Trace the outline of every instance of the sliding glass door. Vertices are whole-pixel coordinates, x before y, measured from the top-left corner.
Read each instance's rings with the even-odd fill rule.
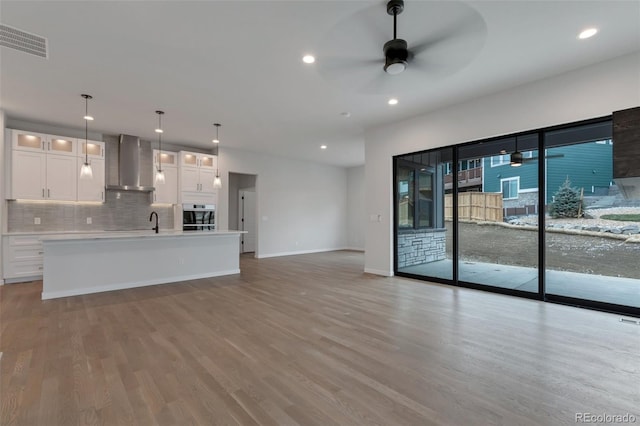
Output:
[[[640,199],[624,197],[613,178],[613,147],[610,122],[574,127],[545,133],[547,190],[545,200],[547,215],[545,230],[546,252],[546,293],[550,298],[558,297],[598,302],[615,305],[640,307],[640,244],[634,243],[634,235],[640,234]]]
[[[447,181],[447,172],[450,171],[453,148],[448,148],[414,155],[410,154],[397,158],[395,162],[395,183],[396,235],[395,266],[397,271],[409,275],[427,277],[445,280],[453,280],[452,244],[451,217],[447,216],[445,195],[446,187],[452,183]]]
[[[458,194],[458,280],[465,283],[499,288],[514,292],[538,293],[538,236],[537,232],[538,206],[538,134],[532,134],[495,140],[488,143],[469,144],[459,149]],[[477,165],[476,169],[463,169],[471,163]]]
[[[640,197],[632,190],[617,187],[613,172],[613,156],[612,123],[610,119],[601,119],[444,148],[394,157],[395,249],[395,272],[400,275],[529,297],[622,312],[640,313]]]

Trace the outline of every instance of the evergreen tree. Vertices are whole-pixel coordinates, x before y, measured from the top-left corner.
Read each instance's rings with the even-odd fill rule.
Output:
[[[583,202],[581,199],[579,191],[571,186],[571,183],[567,175],[567,178],[554,195],[553,200],[549,207],[549,213],[554,218],[564,217],[567,218],[576,218],[582,215],[584,209]]]

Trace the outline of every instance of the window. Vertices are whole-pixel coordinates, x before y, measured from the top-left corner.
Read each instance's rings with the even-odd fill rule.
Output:
[[[398,228],[402,229],[417,228],[429,228],[434,226],[434,172],[433,168],[407,162],[403,162],[402,164],[398,164],[396,173],[397,195],[397,206]]]
[[[476,159],[472,160],[467,160],[468,169],[478,168],[481,167],[481,159]]]
[[[491,159],[491,167],[493,167],[505,165],[510,164],[510,154],[503,154],[505,155],[492,156]]]
[[[503,197],[503,200],[516,199],[518,198],[519,184],[519,177],[515,177],[513,178],[501,179],[501,185]]]
[[[413,228],[414,224],[414,187],[415,171],[407,167],[398,166],[397,171],[397,181],[398,223],[398,228]]]
[[[523,157],[524,158],[533,158],[533,151],[524,151],[523,153],[522,151]]]

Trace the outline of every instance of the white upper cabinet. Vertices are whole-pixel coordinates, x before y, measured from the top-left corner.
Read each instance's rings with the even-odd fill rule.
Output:
[[[46,157],[46,199],[69,201],[75,201],[77,197],[77,182],[78,178],[77,162],[77,158],[65,155],[49,154]]]
[[[10,198],[40,200],[46,198],[46,155],[43,154],[44,151],[36,152],[22,151],[14,150],[12,155],[11,174],[11,193]]]
[[[90,162],[97,161],[92,167],[93,171],[93,179],[79,183],[80,168],[85,159],[84,140],[55,135],[50,135],[18,130],[9,130],[12,143],[12,150],[7,159],[7,175],[10,179],[7,194],[7,198],[32,200],[87,201],[103,201],[104,197],[105,172],[104,161],[104,142],[89,141],[89,156]]]
[[[17,130],[11,131],[12,149],[16,150],[36,152],[44,152],[46,149],[46,142],[49,136],[42,134]]]
[[[86,159],[86,147],[88,144],[88,157],[90,158],[105,159],[105,143],[103,142],[90,140],[86,141],[83,139],[78,139],[78,156]]]
[[[159,152],[158,150],[153,150],[153,172],[154,178],[158,167],[158,162],[160,164],[165,176],[165,184],[154,183],[155,190],[153,196],[154,203],[174,204],[178,204],[178,153],[166,151]]]
[[[77,201],[105,202],[105,143],[100,141],[78,139],[78,147],[76,164],[77,184]],[[92,170],[92,179],[83,179],[79,177],[81,168],[87,158]]]
[[[76,156],[78,151],[77,148],[78,140],[74,138],[70,138],[59,136],[51,135],[47,135],[46,146],[46,150],[48,154],[64,155],[69,156]]]
[[[180,203],[207,204],[216,204],[217,200],[217,190],[213,186],[213,181],[215,177],[216,156],[215,155],[181,151],[180,156],[179,186],[180,190]]]
[[[92,169],[92,179],[82,179],[78,177],[77,184],[77,201],[90,201],[105,202],[105,159],[93,158],[89,155],[89,163]],[[76,168],[75,172],[79,177],[79,172],[85,161],[85,156],[79,157],[76,160]]]

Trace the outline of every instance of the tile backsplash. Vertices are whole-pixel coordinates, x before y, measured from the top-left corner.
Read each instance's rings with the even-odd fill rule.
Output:
[[[156,211],[159,217],[159,225],[161,229],[172,229],[174,224],[174,211],[172,206],[151,206],[151,193],[116,191],[106,191],[106,203],[97,204],[36,202],[22,201],[7,201],[8,221],[7,232],[84,231],[119,230],[128,230],[149,229],[153,226],[149,219],[151,212]],[[34,218],[40,218],[40,224],[36,226]],[[93,224],[86,224],[89,216]]]

